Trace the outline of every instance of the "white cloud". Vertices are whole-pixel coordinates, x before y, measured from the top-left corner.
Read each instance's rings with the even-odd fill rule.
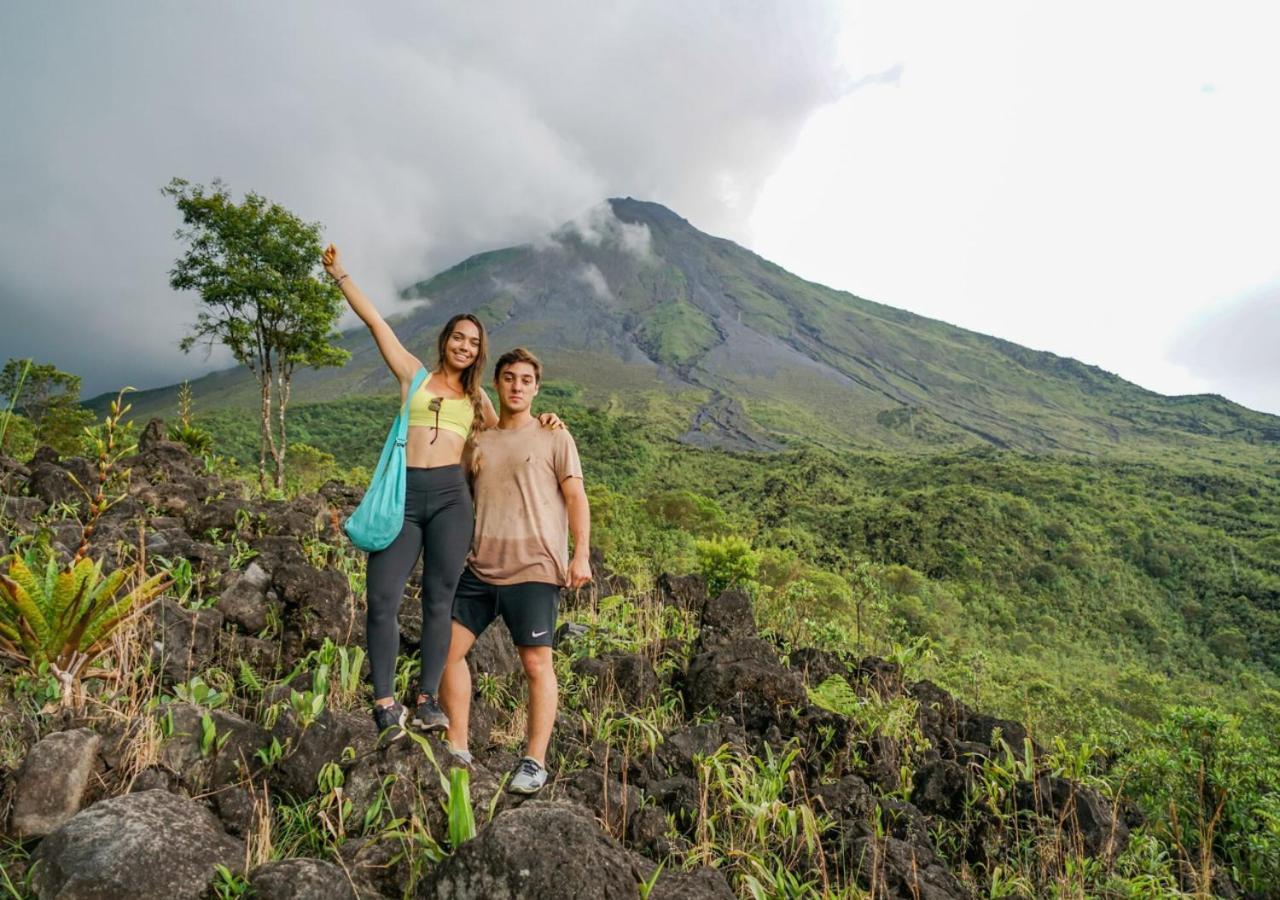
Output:
[[[641,260],[650,259],[652,236],[647,223],[629,223],[618,219],[609,203],[603,202],[593,206],[570,221],[560,231],[550,236],[551,241],[571,234],[590,246],[608,246],[629,254]]]
[[[1171,353],[1175,339],[1218,304],[1278,277],[1280,132],[1274,126],[1274,108],[1280,89],[1280,59],[1272,45],[1280,13],[1266,5],[1080,4],[1064,7],[1009,2],[992,5],[853,3],[841,44],[851,71],[871,74],[897,71],[897,79],[881,78],[816,113],[761,194],[751,216],[753,250],[806,277],[886,303],[1092,363],[1163,393],[1239,390]]]
[[[166,275],[179,249],[172,237],[178,215],[158,189],[176,174],[201,183],[221,175],[236,193],[253,189],[326,226],[326,237],[340,244],[352,274],[385,311],[392,311],[396,290],[476,252],[525,241],[610,196],[629,195],[663,202],[711,230],[741,236],[745,210],[812,110],[838,96],[846,82],[835,45],[840,12],[827,3],[798,6],[780,1],[706,6],[634,0],[532,4],[510,1],[487,4],[363,5],[336,2],[203,5],[81,2],[1,6],[0,115],[10,124],[0,157],[0,303],[22,329],[0,329],[0,356],[30,352],[86,375],[87,390],[110,389],[126,378],[143,386],[183,376],[203,366],[178,354],[175,343],[195,314],[195,299],[170,292]],[[742,188],[732,204],[705,188],[724,171]],[[625,230],[618,236],[635,252],[644,248],[640,235]],[[148,327],[120,329],[122,318]]]
[[[599,268],[593,263],[588,263],[575,273],[576,278],[587,285],[598,298],[604,300],[610,300],[614,297],[605,277]]]

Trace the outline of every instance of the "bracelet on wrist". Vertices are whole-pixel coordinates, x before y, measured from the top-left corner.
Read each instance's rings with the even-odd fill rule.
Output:
[[[335,285],[340,285],[344,279],[349,278],[349,273],[345,273],[338,277],[334,281]]]

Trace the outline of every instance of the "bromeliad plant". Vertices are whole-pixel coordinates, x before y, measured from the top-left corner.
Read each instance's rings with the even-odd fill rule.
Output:
[[[104,576],[101,562],[82,558],[63,568],[51,552],[42,567],[36,562],[42,548],[30,549],[27,557],[11,557],[7,574],[0,574],[0,651],[36,671],[44,664],[59,680],[64,705],[70,703],[78,683],[84,678],[105,674],[87,669],[110,645],[113,631],[131,614],[139,612],[168,586],[163,573],[138,581],[126,590],[132,572],[120,568]]]

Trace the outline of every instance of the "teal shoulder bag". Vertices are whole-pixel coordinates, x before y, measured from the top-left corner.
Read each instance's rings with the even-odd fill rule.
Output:
[[[425,368],[420,368],[413,378],[410,388],[389,432],[370,484],[360,504],[344,523],[344,530],[354,545],[367,552],[382,550],[391,544],[403,527],[405,500],[406,461],[405,449],[408,424],[408,404],[427,375]]]

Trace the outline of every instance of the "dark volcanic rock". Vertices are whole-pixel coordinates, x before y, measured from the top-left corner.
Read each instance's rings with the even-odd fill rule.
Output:
[[[870,833],[873,813],[878,809],[876,796],[865,780],[855,774],[849,774],[836,783],[819,785],[814,792],[814,800],[848,831],[851,826],[857,831],[863,834]]]
[[[333,863],[316,859],[296,858],[265,863],[252,871],[249,881],[258,900],[356,900],[357,895],[346,873]]]
[[[233,871],[243,871],[244,845],[223,832],[217,818],[202,805],[157,789],[102,801],[84,810],[43,840],[37,849],[34,887],[38,897],[62,900],[198,900],[203,897],[219,863]]]
[[[284,642],[286,646],[286,657],[294,659],[313,649],[318,649],[327,638],[340,645],[359,645],[364,643],[365,620],[363,615],[358,614],[346,575],[336,570],[319,570],[307,564],[285,563],[273,573],[273,582],[286,608]]]
[[[755,636],[757,631],[750,599],[744,591],[735,588],[724,591],[718,596],[707,601],[702,611],[699,641],[704,644],[716,641]]]
[[[187,610],[171,599],[164,599],[153,608],[162,657],[162,670],[166,678],[174,682],[185,682],[214,663],[223,615],[214,609]]]
[[[970,712],[965,720],[961,722],[957,730],[958,739],[962,741],[981,743],[996,749],[1001,738],[1007,745],[1017,758],[1023,758],[1025,747],[1024,743],[1028,735],[1024,726],[1016,721],[1002,719],[982,714]]]
[[[206,710],[191,703],[170,703],[156,711],[171,729],[160,750],[160,761],[177,776],[185,787],[196,792],[208,787],[217,788],[238,781],[259,768],[255,753],[269,742],[268,734],[257,724],[225,710]],[[202,748],[202,738],[206,724],[213,729],[212,743]]]
[[[972,780],[965,767],[951,760],[940,759],[921,766],[915,771],[912,798],[914,804],[927,813],[940,815],[952,819],[958,819],[963,815],[966,793]]]
[[[682,871],[675,869],[665,869],[660,875],[650,895],[650,900],[734,900],[735,896],[724,875],[717,870],[707,867],[703,867],[690,871]]]
[[[917,898],[921,900],[962,900],[968,896],[963,888],[930,848],[911,844],[893,837],[882,838],[862,837],[854,840],[847,849],[846,861],[857,874],[859,882],[866,886],[876,884],[888,891],[884,896]]]
[[[14,527],[14,534],[28,533],[35,527],[35,518],[46,511],[48,504],[38,497],[0,496],[0,508],[4,518],[9,520]]]
[[[87,728],[49,734],[30,749],[15,776],[14,800],[11,821],[13,831],[21,837],[41,837],[49,834],[69,820],[79,811],[95,765],[101,740],[97,734]]]
[[[692,714],[711,707],[740,717],[754,727],[761,722],[775,719],[780,709],[801,706],[807,702],[807,694],[799,674],[782,666],[773,647],[759,638],[740,638],[715,645],[695,655],[691,660],[685,678],[684,691],[688,709]]]
[[[598,657],[585,657],[575,661],[572,667],[577,674],[594,677],[598,689],[616,689],[619,695],[628,706],[641,707],[659,695],[660,683],[652,662],[643,654],[614,651]]]
[[[716,752],[721,746],[728,745],[733,752],[742,755],[747,754],[747,740],[745,731],[741,726],[729,724],[721,720],[686,727],[667,735],[658,749],[656,756],[659,777],[672,774],[695,778],[699,775],[694,757],[698,756],[707,757]]]
[[[55,463],[41,462],[32,465],[28,483],[30,493],[49,505],[67,503],[77,507],[85,501],[85,491],[91,488],[92,484],[86,484],[83,489],[75,481],[69,472]]]
[[[501,813],[471,841],[464,844],[431,873],[417,895],[421,898],[438,898],[452,900],[514,900],[518,898],[553,897],[563,900],[635,900],[638,878],[628,852],[602,832],[577,804],[558,802],[529,802]]]
[[[613,778],[605,779],[601,773],[593,769],[585,769],[574,773],[566,779],[555,784],[553,797],[563,797],[579,802],[591,811],[610,833],[617,836],[625,835],[630,818],[641,808],[642,800],[639,790],[630,784],[625,786],[618,780]]]
[[[467,660],[473,676],[480,673],[485,673],[502,677],[516,674],[522,671],[522,666],[518,652],[505,627],[496,627],[496,623],[484,631],[468,654]]]
[[[1042,776],[1035,782],[1019,782],[1015,796],[1019,807],[1052,817],[1070,834],[1077,839],[1086,855],[1111,860],[1124,851],[1129,839],[1130,831],[1123,818],[1117,815],[1111,804],[1094,789],[1058,777]]]
[[[236,625],[247,634],[256,634],[266,628],[268,621],[266,592],[271,582],[271,576],[255,562],[251,562],[245,570],[237,575],[224,587],[216,607],[224,616],[227,621]]]
[[[301,800],[316,793],[318,776],[326,763],[342,761],[345,747],[352,747],[357,757],[371,753],[375,748],[377,737],[372,719],[366,714],[343,711],[324,710],[309,726],[303,728],[292,709],[288,709],[280,717],[271,733],[285,749],[286,756],[271,777],[272,788]]]
[[[701,575],[693,574],[681,576],[663,572],[657,579],[657,589],[664,604],[691,611],[700,615],[706,603],[708,594],[705,580]]]

